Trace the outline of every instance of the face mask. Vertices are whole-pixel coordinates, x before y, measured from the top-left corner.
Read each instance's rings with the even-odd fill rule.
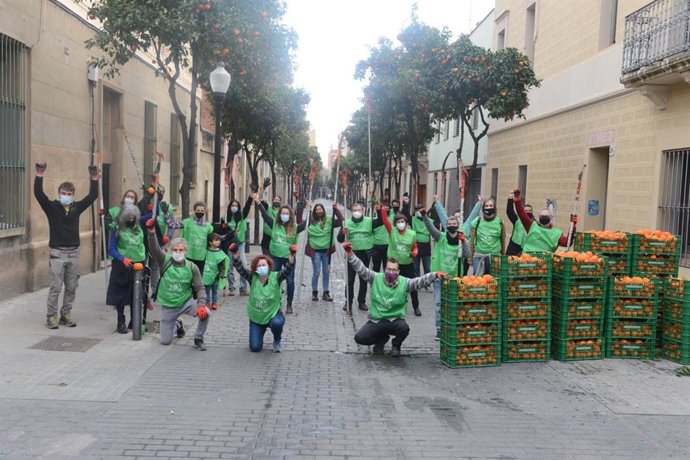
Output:
[[[124,200],[124,203],[127,204],[134,204],[134,199],[130,197],[126,197]]]
[[[281,204],[281,202],[273,202],[272,204],[273,208],[279,208]]]
[[[70,196],[61,194],[59,197],[59,199],[60,203],[64,206],[68,206],[72,204],[73,202],[73,198]]]
[[[395,213],[397,213],[399,209],[399,206],[393,206],[392,209]]]
[[[404,231],[405,230],[407,225],[406,224],[405,222],[399,222],[396,224],[396,228],[400,231]]]
[[[447,227],[448,233],[456,233],[458,231],[458,227],[456,226],[449,226]]]
[[[231,211],[233,214],[238,212],[239,208],[236,206],[232,206],[231,209]]]
[[[362,218],[362,212],[358,211],[353,211],[352,215],[353,219],[358,220]]]
[[[200,220],[201,218],[202,220],[205,214],[205,212],[195,212],[195,214],[196,218]]]
[[[549,216],[543,215],[541,216],[539,216],[539,222],[540,224],[545,226],[549,224],[551,219],[550,218]]]
[[[131,220],[133,221],[127,221],[127,226],[131,228],[135,227],[136,225],[136,220]]]
[[[389,284],[395,284],[397,281],[399,274],[394,272],[390,272],[386,271],[384,277],[385,275],[385,281]]]
[[[532,212],[528,212],[530,213],[526,213],[529,218],[533,220],[534,220],[534,216]]]
[[[257,267],[256,272],[260,277],[266,277],[268,274],[268,266],[259,266],[261,267]]]
[[[281,214],[280,218],[283,223],[288,223],[290,219],[290,216],[285,214]]]
[[[176,262],[181,262],[185,260],[185,253],[175,252],[174,251],[171,255],[172,259]]]
[[[422,217],[421,213],[418,211],[415,212],[415,217],[417,217],[419,219],[423,218]]]
[[[495,212],[495,208],[484,208],[483,211],[484,215],[488,217],[493,216]]]

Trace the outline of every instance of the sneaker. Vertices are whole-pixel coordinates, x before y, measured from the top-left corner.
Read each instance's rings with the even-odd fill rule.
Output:
[[[333,299],[328,291],[325,291],[322,295],[322,299],[323,301],[332,302],[333,300]]]
[[[318,301],[318,291],[312,291],[312,296],[311,300],[314,301]]]
[[[199,339],[195,338],[194,341],[194,346],[197,350],[202,351],[206,351],[207,349],[204,343],[203,339]]]
[[[281,353],[282,349],[282,344],[279,342],[274,342],[273,345],[273,353]]]
[[[184,337],[186,333],[182,319],[177,319],[176,322],[177,329],[176,333],[179,340],[180,339]]]
[[[392,346],[390,353],[390,356],[396,358],[400,357],[401,356],[401,352],[400,347]]]
[[[218,305],[217,303],[213,303],[211,304],[210,304],[209,308],[214,311],[218,309]]]
[[[375,344],[372,349],[373,354],[382,354],[384,353],[384,349],[386,342],[382,342]]]
[[[235,296],[235,289],[229,289],[228,294],[228,296]]]
[[[67,314],[62,315],[59,320],[59,324],[68,327],[76,327],[77,323],[73,320],[71,313],[67,313]]]
[[[240,291],[240,296],[245,297],[249,296],[249,291],[245,291],[247,290],[243,291]]]
[[[417,306],[413,307],[413,308],[415,316],[420,317],[422,316],[422,314],[418,306]]]
[[[46,326],[50,329],[58,329],[58,325],[59,321],[58,314],[54,314],[47,317]]]
[[[368,309],[367,305],[363,302],[358,302],[358,309],[362,311],[368,311]]]
[[[293,309],[291,304],[288,304],[286,308],[286,314],[293,314]]]
[[[351,312],[352,310],[352,305],[346,302],[343,307],[343,311],[346,312]]]
[[[117,329],[116,329],[119,334],[126,334],[128,331],[128,329],[123,320],[122,322],[118,322]]]

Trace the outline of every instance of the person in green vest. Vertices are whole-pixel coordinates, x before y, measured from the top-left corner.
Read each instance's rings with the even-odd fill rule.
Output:
[[[351,208],[352,214],[351,218],[347,219],[338,235],[337,240],[341,243],[349,240],[352,244],[354,253],[361,260],[365,266],[369,267],[370,256],[375,250],[375,235],[377,231],[382,230],[385,234],[387,240],[388,238],[388,233],[383,225],[381,218],[372,219],[372,217],[364,216],[364,208],[362,204],[358,203],[354,203]],[[348,315],[352,315],[352,309],[354,294],[354,284],[357,277],[353,268],[348,264],[346,293],[347,299],[343,309]],[[360,278],[357,298],[358,310],[367,311],[366,298],[368,284],[364,282]],[[379,209],[376,213],[386,212]]]
[[[238,200],[232,200],[228,206],[227,211],[227,225],[230,232],[234,235],[234,239],[237,244],[241,260],[246,266],[246,257],[245,249],[247,229],[247,220],[252,204],[252,198],[249,196],[243,208],[240,208],[240,204]],[[229,296],[235,296],[235,275],[231,266],[228,278],[229,286]],[[240,296],[248,296],[248,283],[243,277],[239,276],[239,292]]]
[[[289,256],[286,262],[279,271],[274,271],[274,261],[270,256],[262,255],[257,256],[252,260],[249,270],[239,257],[237,244],[232,243],[229,248],[233,255],[233,264],[242,277],[250,282],[250,294],[248,298],[246,310],[249,320],[249,347],[252,352],[260,352],[263,347],[263,339],[266,331],[269,327],[273,335],[273,352],[280,353],[282,349],[282,333],[285,322],[285,318],[281,309],[282,301],[281,283],[288,278],[295,265],[295,255],[297,251],[297,245],[293,244],[289,246]]]
[[[405,320],[407,307],[407,294],[429,285],[437,278],[445,277],[445,273],[428,273],[420,277],[408,278],[402,275],[401,267],[397,260],[389,256],[387,260],[384,273],[377,273],[365,266],[361,260],[354,255],[352,242],[344,242],[343,246],[349,263],[362,280],[372,285],[368,321],[357,332],[354,339],[357,344],[364,345],[373,345],[373,353],[383,353],[385,345],[392,334],[393,338],[390,354],[393,357],[400,357],[402,344],[410,332],[409,326]]]
[[[394,217],[393,226],[385,213],[383,213],[382,218],[384,225],[389,233],[390,241],[388,248],[387,257],[396,259],[398,261],[401,275],[410,278],[414,278],[414,266],[413,261],[417,254],[417,246],[415,232],[409,228],[406,217],[401,213],[397,213]],[[419,306],[418,290],[411,290],[410,295],[415,316],[422,316]]]
[[[186,333],[181,317],[184,314],[199,318],[194,337],[194,347],[200,351],[205,351],[204,336],[209,323],[210,311],[206,304],[206,295],[201,274],[197,265],[186,259],[188,247],[187,242],[182,238],[175,238],[170,243],[170,254],[166,254],[160,247],[155,231],[155,223],[153,219],[148,219],[145,224],[148,231],[147,239],[151,256],[155,258],[161,268],[161,277],[159,283],[157,300],[161,304],[160,325],[160,344],[165,345],[171,345],[174,335],[182,339]]]
[[[138,202],[138,193],[134,190],[130,189],[125,192],[118,206],[110,207],[105,215],[106,226],[110,229],[116,229],[118,225],[116,221],[122,207],[126,204],[136,206]]]
[[[262,253],[265,255],[270,255],[270,244],[272,236],[272,227],[264,221],[263,228],[263,235],[261,243]],[[261,203],[267,211],[269,215],[274,219],[282,204],[282,197],[279,195],[274,195],[270,206],[266,201],[261,201]]]
[[[390,235],[383,224],[374,228],[374,247],[371,258],[373,270],[378,272],[384,269],[387,256]],[[377,218],[382,221],[382,210],[386,212],[390,221],[392,221],[396,213],[401,212],[404,214],[409,214],[409,201],[401,210],[399,199],[393,199],[389,204],[385,199],[378,209],[375,207]]]
[[[426,213],[421,213],[426,227],[435,243],[433,253],[431,268],[431,272],[442,272],[451,277],[457,277],[459,266],[458,262],[459,244],[462,244],[462,250],[463,254],[468,253],[469,249],[466,243],[464,233],[459,230],[459,220],[454,216],[448,217],[444,224],[446,231],[441,231],[436,228]],[[441,326],[441,317],[440,313],[441,301],[441,281],[436,279],[433,286],[434,292],[435,316],[436,337],[439,338]]]
[[[204,263],[206,258],[207,246],[207,239],[210,234],[214,232],[213,226],[205,220],[206,210],[206,205],[202,202],[196,202],[193,207],[194,218],[188,217],[177,223],[170,221],[168,223],[168,228],[182,228],[181,237],[188,243],[188,250],[186,254],[186,259],[194,263],[199,269],[200,273],[203,273]]]
[[[527,233],[524,226],[520,220],[516,212],[511,192],[511,196],[507,200],[506,214],[513,225],[513,228],[506,252],[506,255],[520,255],[522,252],[522,246]],[[525,203],[524,208],[527,215],[534,222],[533,210],[532,206]]]
[[[482,205],[482,215],[475,218],[471,223],[471,227],[470,250],[472,254],[472,268],[474,276],[479,276],[491,273],[491,255],[505,255],[505,230],[502,220],[496,216],[495,199],[488,199]]]
[[[432,251],[430,234],[424,222],[422,215],[422,213],[426,214],[425,208],[419,203],[415,208],[415,213],[410,217],[411,227],[415,232],[415,240],[417,244],[418,252],[413,262],[415,277],[422,275],[420,269],[423,268],[425,273],[430,273],[431,257]]]
[[[528,254],[533,253],[554,252],[559,246],[567,246],[569,240],[572,241],[570,236],[574,237],[578,220],[578,215],[573,215],[569,216],[572,223],[572,234],[564,235],[560,229],[553,227],[553,217],[549,208],[542,208],[539,212],[537,219],[532,221],[527,214],[520,198],[520,189],[515,189],[511,194],[518,215],[527,233],[522,249],[524,253]]]
[[[288,262],[290,245],[297,244],[298,234],[306,228],[306,220],[296,225],[294,214],[291,207],[286,205],[280,206],[275,218],[271,217],[268,212],[259,199],[258,194],[254,193],[254,199],[264,220],[272,229],[271,241],[269,246],[270,254],[274,261],[274,271],[281,271],[282,267]],[[293,302],[295,286],[294,281],[294,271],[291,271],[287,276],[286,280],[287,284],[287,297],[286,310],[287,314],[293,314]]]
[[[470,223],[479,215],[483,200],[481,196],[478,196],[478,200],[467,217],[462,223],[462,227],[458,230],[465,236],[466,241],[471,232],[471,227]],[[435,195],[433,198],[433,205],[440,222],[441,230],[447,229],[446,224],[449,216],[442,203],[442,199]],[[468,272],[470,255],[469,251],[463,250],[463,258],[458,260],[458,273],[466,274]],[[460,223],[462,214],[460,209],[456,209],[450,217],[455,217],[458,223]],[[462,267],[462,271],[460,271],[460,267]]]
[[[227,282],[230,259],[220,248],[222,238],[217,233],[211,233],[208,238],[208,248],[202,275],[202,279],[205,289],[207,302],[211,310],[217,310],[218,306],[218,295],[219,283],[221,283],[220,289],[224,288],[223,283]]]
[[[330,254],[334,252],[333,239],[333,230],[340,227],[344,219],[342,214],[338,208],[337,203],[333,202],[333,217],[328,216],[322,204],[318,203],[314,205],[310,214],[311,220],[307,228],[307,243],[305,249],[305,254],[311,258],[312,264],[312,278],[311,282],[312,290],[312,301],[318,301],[318,282],[320,274],[322,273],[322,300],[331,302],[333,299],[330,294],[329,288],[330,268]],[[311,201],[306,205],[311,208]]]
[[[146,251],[144,243],[144,232],[141,226],[150,216],[146,216],[142,219],[138,208],[134,204],[124,203],[116,219],[116,227],[110,233],[109,254],[113,260],[106,296],[106,304],[115,306],[117,314],[117,324],[116,329],[118,333],[123,334],[128,332],[124,309],[126,305],[130,305],[130,317],[131,319],[134,292],[134,272],[132,268],[135,263],[144,263],[146,256]],[[132,323],[130,319],[130,329]]]

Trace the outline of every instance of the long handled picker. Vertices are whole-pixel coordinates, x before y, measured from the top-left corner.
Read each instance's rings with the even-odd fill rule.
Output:
[[[459,158],[458,163],[458,170],[460,186],[459,192],[460,194],[460,206],[459,229],[461,231],[463,231],[464,221],[464,204],[465,200],[466,184],[468,175],[468,171],[463,162],[461,158]],[[461,268],[465,265],[462,261],[463,253],[463,246],[461,242],[458,246],[458,257]],[[461,269],[460,276],[464,275]]]
[[[315,181],[317,164],[310,160],[311,164],[309,178],[309,192],[308,190],[309,201],[313,201],[313,186]],[[302,286],[305,286],[303,279],[304,273],[305,256],[302,256],[300,263],[300,270],[298,290],[298,294],[297,298],[300,299],[299,294],[301,294],[301,290]],[[307,242],[308,240],[308,227],[311,223],[311,219],[312,209],[310,208],[307,213],[306,229],[303,233],[307,234]],[[303,246],[300,242],[299,247]],[[306,247],[306,243],[304,246]]]
[[[582,178],[586,167],[585,163],[578,175],[578,179],[575,197],[573,211],[572,216],[577,216],[580,195],[582,182]],[[568,238],[567,247],[568,251],[571,247],[573,242],[573,235],[572,235],[575,225],[571,216],[571,220],[568,233]]]

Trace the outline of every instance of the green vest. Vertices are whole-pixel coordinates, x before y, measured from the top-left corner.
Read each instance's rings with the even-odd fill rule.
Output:
[[[204,226],[199,226],[194,219],[190,218],[183,219],[184,227],[182,230],[181,235],[186,241],[188,245],[188,249],[186,257],[191,260],[201,261],[205,260],[208,244],[207,237],[213,232],[213,228],[211,224],[207,222]]]
[[[160,230],[161,235],[166,235],[167,231],[167,222],[165,216],[159,213],[156,217],[156,222],[158,226],[159,232]]]
[[[390,234],[390,242],[388,247],[387,256],[389,258],[394,258],[402,265],[406,265],[412,263],[413,259],[410,253],[411,253],[415,240],[415,234],[414,230],[406,229],[404,233],[400,234],[397,228],[393,227]]]
[[[442,272],[446,273],[450,276],[457,276],[458,272],[458,245],[450,245],[448,241],[447,233],[442,232],[438,240],[434,246],[431,268],[432,272]],[[462,244],[459,240],[457,244]]]
[[[511,240],[516,244],[522,246],[527,235],[527,233],[522,222],[518,219],[515,223],[513,229]]]
[[[273,208],[273,206],[269,205],[268,209],[267,207],[267,212],[270,217],[275,221],[278,209]],[[268,224],[264,222],[263,227],[263,233],[270,237],[272,236],[272,227],[268,225]]]
[[[274,221],[272,232],[272,238],[269,247],[269,252],[273,257],[288,258],[289,256],[289,249],[291,245],[296,243],[297,239],[297,233],[296,228],[293,236],[289,236],[287,235],[285,226]]]
[[[371,302],[369,315],[372,320],[391,319],[405,318],[407,306],[407,278],[399,275],[397,285],[392,287],[385,284],[385,273],[376,273],[372,284],[371,297]]]
[[[213,251],[215,250],[208,250],[205,261],[202,277],[202,281],[205,286],[212,285],[221,273],[219,265],[224,264],[222,273],[227,277],[227,269],[229,261],[229,257],[221,250]]]
[[[109,226],[110,229],[116,229],[117,227],[116,219],[120,212],[120,206],[117,206],[109,208],[108,212],[111,220],[111,222]]]
[[[134,262],[143,262],[146,256],[146,252],[144,244],[144,233],[137,223],[137,225],[134,230],[127,228],[118,230],[117,239],[117,249],[123,257],[128,258]]]
[[[345,228],[347,228],[347,240],[351,242],[353,249],[357,251],[364,250],[368,250],[372,249],[374,245],[373,220],[371,217],[363,217],[360,222],[356,222],[351,218],[346,220],[345,224]],[[376,230],[382,229],[387,237],[387,232],[384,226],[380,226]]]
[[[416,241],[419,243],[426,243],[430,242],[430,234],[423,220],[414,216],[413,215],[412,220],[412,228],[416,234]]]
[[[375,229],[373,233],[374,239],[374,245],[389,245],[390,237],[385,225],[381,225]],[[389,219],[392,223],[395,214],[391,211],[389,213]]]
[[[497,217],[489,221],[480,219],[482,217],[476,217],[472,222],[472,227],[475,231],[475,251],[479,253],[486,254],[499,255],[501,250],[501,239],[502,221]]]
[[[332,242],[331,236],[333,228],[333,222],[332,217],[327,217],[325,225],[322,228],[321,222],[307,226],[308,241],[311,247],[316,250],[322,250],[329,249]]]
[[[165,308],[181,308],[192,296],[192,283],[193,275],[191,266],[192,262],[186,261],[184,266],[177,266],[173,263],[165,270],[159,282],[157,293],[157,301]],[[171,262],[171,255],[166,255],[162,267],[166,267]]]
[[[535,221],[531,226],[524,241],[523,248],[523,253],[552,252],[558,248],[558,242],[562,233],[558,228],[547,228],[539,226]]]
[[[280,283],[278,280],[278,272],[270,272],[268,278],[266,285],[261,282],[259,276],[254,274],[252,278],[250,295],[247,302],[247,314],[251,322],[261,325],[267,325],[273,317],[277,314],[281,307],[282,294]]]
[[[246,234],[247,230],[246,219],[242,218],[238,223],[236,220],[232,219],[229,221],[227,223],[230,230],[236,233],[237,240],[241,243],[244,243],[246,240]]]

